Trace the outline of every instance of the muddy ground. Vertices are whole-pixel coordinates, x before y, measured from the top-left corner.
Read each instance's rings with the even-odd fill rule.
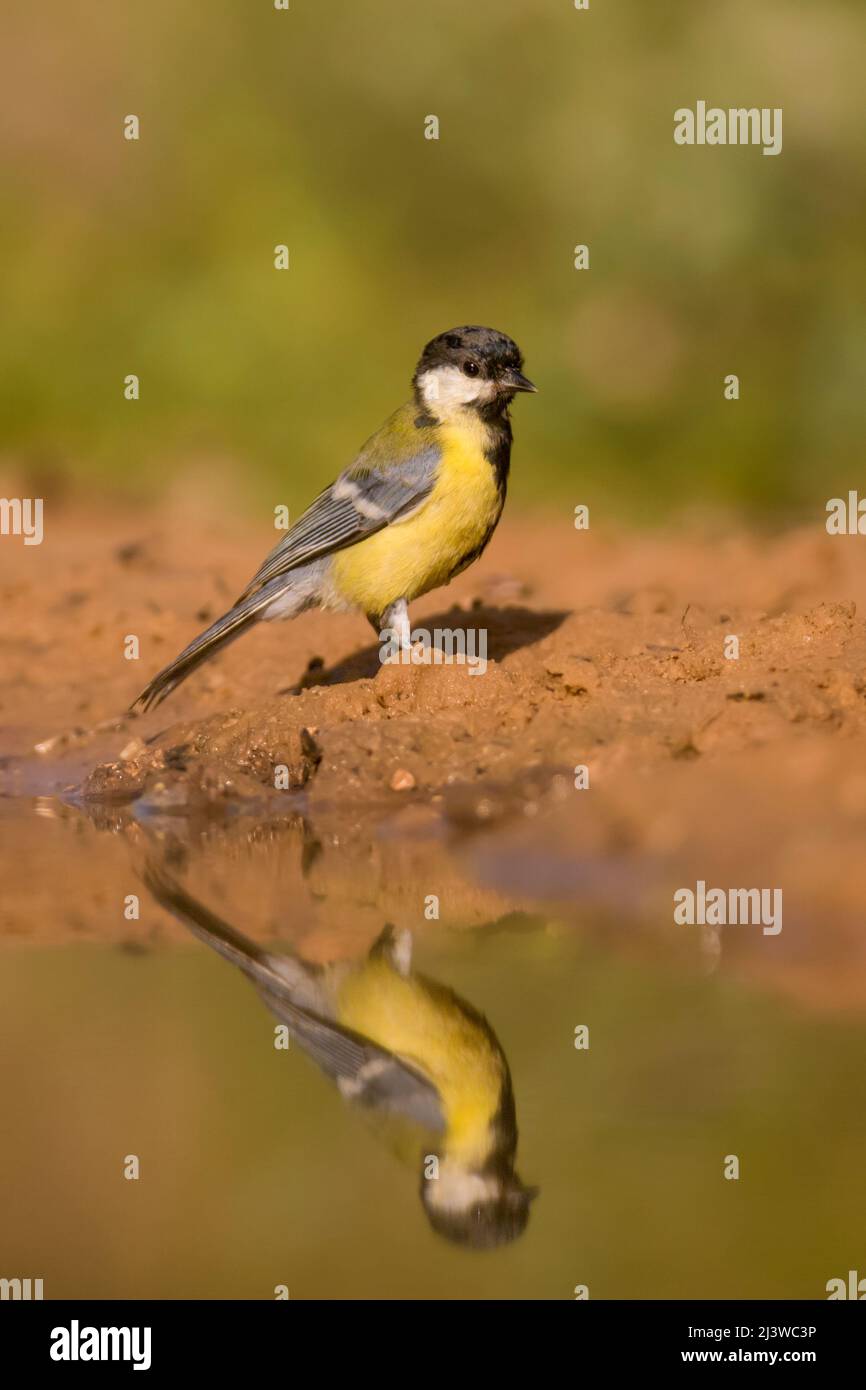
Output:
[[[151,512],[70,507],[49,513],[42,547],[1,539],[0,791],[8,798],[37,796],[46,837],[39,841],[3,800],[0,928],[18,937],[112,932],[125,942],[131,927],[102,909],[129,885],[128,854],[106,854],[99,887],[74,885],[89,873],[81,839],[113,830],[143,853],[160,837],[189,865],[190,848],[219,838],[225,874],[246,873],[259,887],[241,894],[259,932],[285,931],[314,955],[349,947],[431,891],[441,895],[445,920],[510,927],[539,912],[550,922],[666,942],[711,958],[719,943],[671,933],[672,893],[681,886],[783,887],[785,929],[773,938],[746,927],[725,938],[726,957],[815,1005],[866,1002],[863,904],[866,899],[866,566],[860,539],[827,536],[821,524],[776,536],[694,530],[657,534],[574,532],[567,510],[528,522],[505,521],[481,563],[412,609],[418,626],[486,629],[489,665],[482,676],[458,666],[382,666],[371,630],[361,617],[310,614],[288,624],[262,625],[198,672],[162,706],[140,719],[122,714],[150,676],[232,600],[269,546],[263,529],[223,514],[190,534],[184,507]],[[264,898],[255,846],[282,836],[292,847]],[[128,636],[139,638],[139,660],[123,656]],[[589,788],[575,789],[574,768],[588,768]],[[739,658],[725,657],[730,636],[738,638]]]

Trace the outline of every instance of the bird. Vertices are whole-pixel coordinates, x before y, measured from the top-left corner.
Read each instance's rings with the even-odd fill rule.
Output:
[[[447,1240],[473,1249],[488,1249],[514,1240],[524,1232],[537,1188],[524,1186],[514,1169],[518,1139],[514,1093],[507,1059],[488,1021],[450,988],[413,970],[411,932],[387,924],[363,959],[324,965],[310,963],[291,953],[270,953],[214,913],[179,884],[166,865],[150,857],[141,877],[157,902],[250,980],[260,997],[304,1053],[330,1078],[346,1101],[365,1112],[384,1139],[420,1165],[420,1200],[432,1229]]]
[[[411,397],[367,440],[352,463],[313,502],[275,546],[231,608],[204,630],[168,665],[153,678],[129,708],[139,714],[159,704],[199,666],[258,621],[285,620],[312,608],[363,612],[379,634],[389,632],[398,650],[412,647],[408,603],[457,576],[483,553],[498,523],[506,500],[512,441],[509,408],[516,394],[537,389],[522,371],[524,357],[508,335],[483,326],[463,326],[438,335],[425,345],[413,376]]]

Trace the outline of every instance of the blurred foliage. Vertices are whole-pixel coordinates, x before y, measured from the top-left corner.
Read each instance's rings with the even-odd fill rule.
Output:
[[[409,7],[404,0],[296,0],[282,13],[268,0],[152,0],[148,5],[46,2],[7,17],[0,139],[6,200],[0,231],[4,292],[0,397],[8,457],[51,475],[157,493],[178,472],[204,461],[228,467],[254,497],[300,505],[339,468],[402,397],[418,351],[431,335],[462,322],[487,322],[516,336],[543,394],[516,404],[515,492],[525,500],[601,501],[619,516],[734,504],[777,516],[813,509],[862,479],[858,455],[866,421],[866,118],[866,14],[861,0],[734,0],[723,5],[633,0],[576,11],[570,0],[445,0]],[[672,140],[674,109],[702,98],[715,105],[784,107],[784,152],[769,159],[757,148],[678,148]],[[129,371],[141,375],[141,401],[125,402],[121,383]],[[128,112],[142,119],[138,144],[121,138]],[[741,377],[740,402],[722,399],[727,372]],[[574,271],[573,247],[591,246],[591,270]],[[273,247],[290,245],[290,271],[273,269]],[[440,117],[440,141],[423,139],[425,115]]]

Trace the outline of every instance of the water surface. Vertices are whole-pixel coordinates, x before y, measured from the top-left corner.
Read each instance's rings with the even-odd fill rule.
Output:
[[[120,811],[88,816],[82,809],[52,799],[5,801],[2,829],[21,870],[4,894],[0,951],[2,1272],[43,1278],[46,1297],[269,1298],[284,1284],[293,1298],[570,1298],[584,1284],[592,1297],[823,1297],[826,1281],[862,1263],[864,1219],[860,1180],[866,1161],[862,1106],[866,1031],[859,1016],[828,1017],[652,944],[637,951],[624,923],[576,921],[545,903],[495,901],[431,841],[398,846],[378,833],[320,833],[299,817],[281,826],[144,826]],[[519,1176],[540,1190],[520,1238],[482,1252],[453,1245],[430,1229],[419,1196],[419,1151],[398,1153],[297,1048],[274,1050],[274,1020],[242,974],[158,910],[140,880],[141,864],[155,854],[233,925],[283,949],[351,959],[367,949],[382,919],[380,894],[393,904],[392,919],[413,930],[416,966],[486,1016],[509,1061],[516,1102]],[[425,899],[442,890],[440,921],[424,920]],[[124,919],[126,893],[140,894],[140,918]],[[726,1155],[740,1157],[740,1180],[724,1179]],[[139,1180],[122,1176],[128,1155],[140,1159]],[[589,1027],[589,1049],[573,1046],[578,1024]]]

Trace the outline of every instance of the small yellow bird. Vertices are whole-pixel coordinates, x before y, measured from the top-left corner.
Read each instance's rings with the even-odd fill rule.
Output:
[[[343,1097],[374,1118],[384,1140],[398,1137],[421,1167],[420,1197],[432,1229],[453,1242],[486,1249],[517,1238],[527,1226],[530,1203],[538,1191],[524,1186],[515,1171],[517,1140],[516,1111],[508,1062],[496,1037],[485,1018],[450,989],[413,971],[411,933],[386,927],[364,960],[319,966],[290,955],[269,953],[210,911],[176,883],[162,866],[149,862],[143,878],[158,902],[198,937],[247,975],[272,1013],[285,1024],[296,1043],[336,1085]]]
[[[396,632],[400,647],[410,647],[409,601],[449,581],[480,556],[492,536],[505,502],[512,438],[508,407],[516,393],[537,390],[522,372],[523,358],[513,339],[486,327],[464,326],[439,335],[426,345],[414,373],[412,399],[395,412],[362,448],[354,462],[313,503],[270,554],[232,608],[198,636],[152,680],[131,707],[143,711],[159,703],[197,667],[256,621],[287,619],[310,608],[365,612],[376,631]]]

